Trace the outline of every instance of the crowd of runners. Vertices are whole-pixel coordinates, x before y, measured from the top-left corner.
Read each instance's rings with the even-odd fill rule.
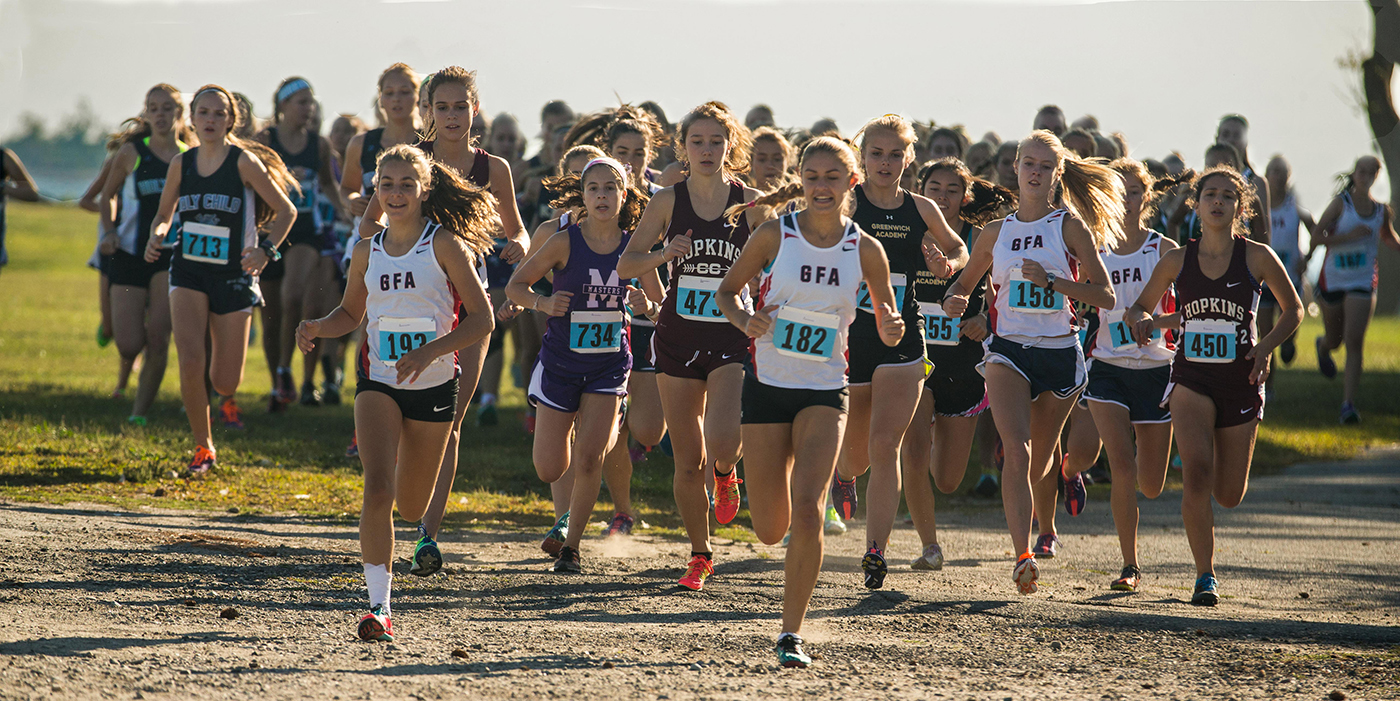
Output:
[[[933,492],[958,489],[970,461],[984,466],[978,490],[1001,496],[1015,555],[1010,580],[1023,595],[1036,593],[1040,561],[1057,556],[1056,506],[1078,516],[1101,453],[1124,564],[1111,589],[1134,592],[1140,582],[1137,493],[1159,497],[1174,458],[1182,471],[1182,514],[1197,573],[1192,604],[1216,605],[1212,500],[1229,509],[1243,500],[1275,351],[1290,364],[1305,294],[1320,306],[1326,333],[1315,340],[1321,373],[1336,376],[1332,352],[1345,347],[1343,423],[1356,423],[1365,331],[1375,303],[1378,245],[1400,248],[1390,209],[1369,196],[1381,162],[1362,156],[1316,219],[1294,197],[1287,160],[1275,155],[1260,173],[1249,160],[1247,119],[1227,114],[1197,169],[1181,154],[1134,160],[1125,137],[1046,105],[1023,136],[1006,140],[886,113],[847,135],[832,121],[781,129],[765,105],[740,117],[719,101],[697,105],[673,124],[654,102],[578,114],[560,100],[542,107],[539,151],[530,159],[516,118],[481,114],[475,73],[454,65],[425,77],[400,62],[378,76],[375,129],[348,115],[326,118],[308,80],[291,76],[276,86],[260,123],[247,96],[208,84],[187,97],[167,83],[149,89],[140,113],[110,138],[109,157],[81,204],[101,216],[92,266],[101,272],[99,344],[119,350],[118,398],[140,360],[129,422],[144,427],[163,378],[172,335],[194,451],[187,473],[206,474],[218,461],[211,427],[243,428],[238,394],[249,344],[261,341],[272,386],[266,411],[340,403],[347,354],[355,366],[354,424],[344,434],[365,468],[360,540],[370,609],[357,625],[360,639],[389,639],[395,513],[419,526],[410,572],[427,577],[443,566],[437,536],[457,467],[464,420],[495,426],[508,332],[514,344],[516,383],[527,391],[535,472],[551,487],[557,520],[541,544],[559,574],[583,571],[584,532],[605,481],[615,505],[607,537],[632,533],[631,470],[656,445],[674,457],[674,499],[690,545],[681,587],[699,591],[715,573],[710,518],[728,525],[746,502],[757,538],[787,545],[779,663],[808,665],[799,632],[822,564],[824,534],[840,534],[865,502],[863,586],[883,587],[901,493],[924,549],[903,554],[916,570],[942,568]],[[37,197],[22,164],[6,150],[1,173],[6,197]],[[1322,257],[1315,285],[1305,275],[1312,257]]]

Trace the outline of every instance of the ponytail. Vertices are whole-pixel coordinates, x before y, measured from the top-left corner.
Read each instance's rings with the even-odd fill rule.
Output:
[[[149,123],[139,116],[124,120],[117,131],[109,135],[105,149],[110,153],[114,153],[127,143],[141,140],[151,135],[152,131]],[[150,88],[146,94],[148,98],[153,92],[164,92],[176,103],[178,110],[175,120],[176,138],[188,143],[193,134],[187,123],[185,109],[180,91],[170,84],[160,83]]]
[[[1059,179],[1063,194],[1062,200],[1066,209],[1084,224],[1089,231],[1097,248],[1112,248],[1125,238],[1121,224],[1124,217],[1124,187],[1118,174],[1105,164],[1081,159],[1065,147],[1058,137],[1046,130],[1037,130],[1021,142],[1018,153],[1029,143],[1038,143],[1052,150],[1059,160]]]
[[[734,205],[726,210],[723,215],[728,222],[734,225],[747,210],[760,207],[770,211],[779,209],[791,202],[804,196],[804,188],[800,181],[786,184],[745,204]],[[803,148],[798,164],[798,171],[809,156],[818,153],[827,153],[835,156],[846,166],[850,174],[860,177],[861,173],[854,150],[848,141],[829,136],[819,136],[808,141]],[[849,215],[855,211],[849,192],[843,205],[843,214]]]
[[[953,170],[963,182],[965,194],[959,213],[961,219],[978,227],[983,227],[995,219],[1000,211],[1015,204],[1016,195],[1006,188],[971,174],[967,166],[960,160],[950,156],[925,163],[918,172],[917,185],[920,195],[933,173],[942,170]]]
[[[377,170],[387,161],[400,161],[412,166],[429,194],[422,205],[423,216],[438,223],[460,240],[475,254],[484,256],[491,251],[496,233],[501,227],[495,196],[488,191],[465,180],[454,169],[429,158],[418,148],[403,143],[382,151],[375,162]]]
[[[804,193],[803,187],[800,182],[792,182],[781,186],[772,192],[763,195],[747,203],[737,204],[727,209],[723,215],[726,221],[732,226],[737,225],[738,221],[748,210],[761,207],[771,211],[778,210],[792,201],[803,197]]]

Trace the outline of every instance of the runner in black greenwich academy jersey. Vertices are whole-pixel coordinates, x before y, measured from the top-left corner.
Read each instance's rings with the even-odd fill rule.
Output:
[[[1282,264],[1267,244],[1248,240],[1244,221],[1253,215],[1254,188],[1231,168],[1213,168],[1195,179],[1189,204],[1202,222],[1202,237],[1187,242],[1183,248],[1165,252],[1135,303],[1122,315],[1139,346],[1150,343],[1154,324],[1151,312],[1173,281],[1184,334],[1172,362],[1171,379],[1162,402],[1168,404],[1183,466],[1182,516],[1198,574],[1192,604],[1213,606],[1219,601],[1215,573],[1212,498],[1226,508],[1236,507],[1244,498],[1259,423],[1264,413],[1264,386],[1273,350],[1294,332],[1302,320],[1301,303]],[[1280,305],[1280,318],[1268,336],[1256,339],[1254,319],[1262,283],[1267,283]]]
[[[145,253],[146,261],[156,261],[168,236],[174,248],[170,271],[172,328],[179,359],[182,398],[196,444],[195,455],[189,466],[191,473],[204,473],[214,466],[215,456],[210,430],[208,383],[224,398],[219,410],[226,427],[242,428],[241,415],[232,397],[242,379],[253,306],[259,301],[257,274],[277,254],[276,250],[297,215],[287,192],[297,192],[297,184],[275,153],[261,145],[238,138],[231,132],[246,116],[238,109],[236,99],[222,87],[212,85],[201,88],[192,100],[193,121],[201,146],[173,157]],[[259,228],[269,231],[267,239],[258,239]],[[206,337],[211,354],[206,366]]]
[[[837,474],[832,487],[832,503],[844,519],[853,518],[856,505],[855,478],[872,469],[867,489],[866,555],[862,561],[866,588],[881,588],[887,570],[884,555],[899,502],[899,449],[928,373],[923,326],[913,288],[918,272],[932,264],[934,275],[947,278],[967,261],[967,246],[948,226],[938,206],[923,196],[902,189],[899,185],[906,169],[911,165],[916,137],[910,121],[896,115],[886,115],[867,123],[858,134],[865,180],[855,188],[856,209],[852,218],[858,226],[880,242],[887,256],[898,310],[906,322],[903,339],[894,348],[881,343],[872,307],[865,289],[858,292],[858,312],[851,326],[850,363],[851,404]]]

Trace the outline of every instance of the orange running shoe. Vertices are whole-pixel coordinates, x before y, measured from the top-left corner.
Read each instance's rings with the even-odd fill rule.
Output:
[[[220,405],[219,412],[225,428],[236,430],[243,430],[244,426],[241,416],[241,412],[236,403],[232,398],[226,398]]]
[[[208,473],[215,465],[215,453],[209,448],[202,446],[197,446],[193,459],[189,464],[187,470],[188,475],[194,477],[202,476]]]
[[[712,561],[702,555],[694,555],[688,564],[686,573],[679,581],[680,585],[692,590],[698,591],[703,589],[705,580],[714,572]]]
[[[1034,555],[1025,552],[1019,559],[1013,571],[1013,579],[1016,583],[1021,594],[1026,595],[1037,593],[1038,568]]]
[[[737,469],[733,469],[727,474],[715,473],[715,513],[717,521],[721,524],[728,524],[736,517],[741,501],[739,486],[744,480],[737,478]]]

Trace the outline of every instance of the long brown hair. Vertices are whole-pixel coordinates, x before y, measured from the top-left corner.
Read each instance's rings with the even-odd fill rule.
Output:
[[[429,195],[422,205],[422,214],[441,225],[462,241],[474,254],[485,255],[492,249],[495,234],[501,227],[495,196],[487,190],[465,180],[454,169],[429,158],[421,149],[405,144],[399,144],[384,150],[376,159],[376,170],[381,173],[384,162],[401,162],[411,165]]]
[[[568,209],[579,213],[577,217],[580,221],[587,217],[587,209],[583,200],[583,179],[591,169],[603,168],[615,174],[611,168],[605,165],[598,164],[579,174],[567,173],[546,179],[543,183],[548,190],[560,194],[550,202],[550,206],[558,210]],[[620,191],[626,195],[620,205],[617,219],[619,228],[625,231],[632,231],[641,217],[649,198],[648,194],[634,184],[632,178],[626,178]]]
[[[428,113],[420,116],[424,125],[424,140],[429,141],[436,139],[436,130],[432,107],[435,91],[446,84],[456,84],[461,86],[466,90],[468,101],[476,108],[480,104],[475,71],[469,71],[463,67],[454,65],[440,70],[433,74],[428,80],[426,84],[429,106]],[[469,145],[475,146],[476,139],[469,135]]]
[[[709,101],[691,110],[681,121],[677,127],[674,148],[677,161],[689,172],[685,143],[689,131],[695,123],[704,119],[716,120],[726,132],[728,148],[721,170],[730,177],[737,178],[742,173],[748,170],[752,139],[749,131],[724,103],[717,101]]]
[[[141,140],[152,134],[151,126],[142,116],[125,119],[117,131],[109,135],[106,147],[108,151],[114,153],[127,143]],[[189,144],[196,142],[195,135],[186,118],[186,111],[180,91],[170,84],[160,83],[147,90],[146,97],[155,92],[164,92],[177,104],[177,110],[175,126],[177,140]]]
[[[1248,238],[1250,233],[1246,224],[1255,214],[1256,191],[1253,185],[1234,169],[1227,166],[1218,165],[1203,172],[1191,181],[1190,192],[1186,205],[1192,210],[1197,209],[1204,182],[1213,177],[1223,177],[1229,180],[1238,193],[1236,213],[1231,228],[1231,234],[1236,237]]]
[[[1179,184],[1191,181],[1195,176],[1195,172],[1189,169],[1184,170],[1176,175],[1168,175],[1161,178],[1155,178],[1144,163],[1127,157],[1114,160],[1107,165],[1122,177],[1135,177],[1143,184],[1145,196],[1140,215],[1139,228],[1154,216],[1164,197]]]
[[[1038,143],[1052,150],[1058,159],[1057,175],[1063,190],[1063,202],[1067,210],[1084,224],[1089,231],[1097,248],[1112,248],[1124,238],[1122,223],[1124,216],[1124,186],[1119,175],[1104,164],[1079,158],[1065,147],[1059,138],[1047,130],[1036,130],[1019,143],[1017,154],[1018,161],[1022,150],[1028,143]]]
[[[863,176],[854,147],[847,141],[830,136],[818,136],[808,141],[803,148],[798,165],[799,172],[809,156],[819,153],[827,153],[835,156],[860,180]],[[732,224],[749,209],[759,207],[775,210],[784,206],[788,203],[804,196],[803,184],[798,180],[784,185],[748,203],[735,205],[725,211],[724,216]],[[843,213],[848,216],[854,212],[854,199],[849,192],[843,205]]]
[[[983,227],[995,219],[1000,210],[1015,203],[1016,195],[1004,187],[973,175],[962,161],[952,157],[945,157],[927,162],[920,168],[917,178],[917,193],[922,194],[932,173],[945,170],[951,170],[962,180],[966,198],[959,211],[960,218],[978,227]]]
[[[232,118],[231,123],[225,137],[230,144],[250,153],[261,161],[273,183],[290,195],[300,196],[301,189],[299,184],[275,150],[259,142],[242,138],[236,135],[238,127],[246,122],[250,116],[241,108],[241,104],[230,91],[220,85],[208,84],[197,90],[191,101],[191,113],[198,99],[207,92],[218,93],[227,102]],[[260,228],[270,223],[275,217],[275,213],[270,204],[255,194],[256,206],[255,211],[256,225]]]

